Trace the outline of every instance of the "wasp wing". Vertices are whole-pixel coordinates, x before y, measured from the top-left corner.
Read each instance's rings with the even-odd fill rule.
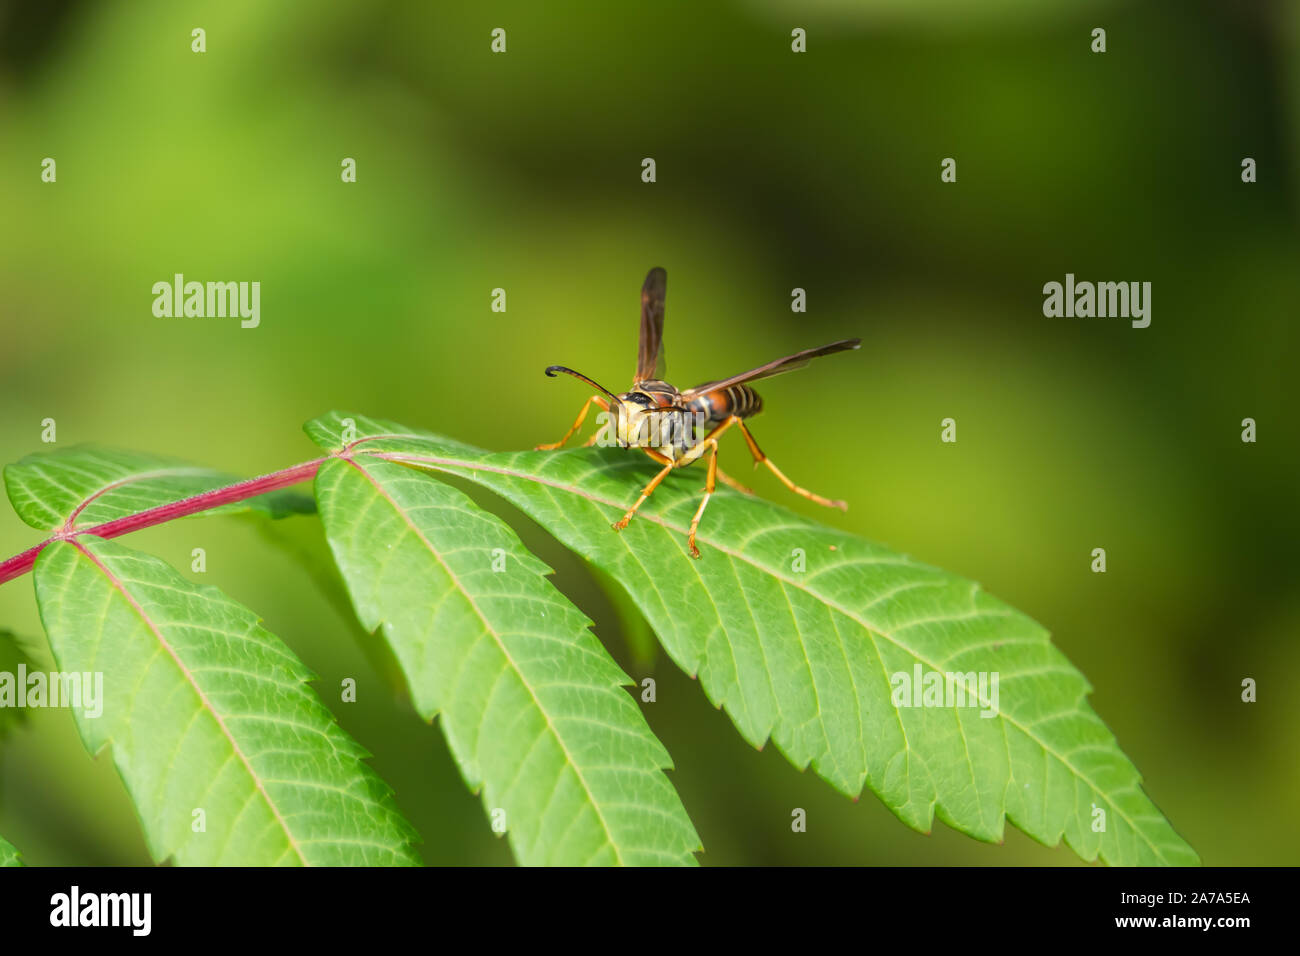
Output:
[[[662,379],[665,373],[662,343],[666,289],[666,272],[663,268],[655,267],[647,275],[641,293],[641,318],[638,357],[635,383],[653,379]]]
[[[860,338],[855,338],[836,342],[823,346],[809,349],[775,360],[753,369],[724,379],[703,383],[681,393],[681,400],[684,404],[700,394],[780,374],[803,367],[814,358],[841,351],[860,348]]]

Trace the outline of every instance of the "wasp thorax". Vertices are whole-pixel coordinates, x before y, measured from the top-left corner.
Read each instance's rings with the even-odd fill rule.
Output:
[[[680,408],[659,406],[651,397],[639,392],[630,392],[619,397],[619,401],[610,405],[608,434],[612,443],[622,447],[659,449],[664,454],[674,458],[694,444],[694,415]]]

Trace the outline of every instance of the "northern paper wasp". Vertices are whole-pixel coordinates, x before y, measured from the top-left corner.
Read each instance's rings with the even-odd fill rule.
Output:
[[[631,389],[619,396],[583,374],[556,364],[544,370],[549,377],[561,372],[573,376],[604,393],[587,399],[572,427],[558,442],[535,446],[539,450],[558,450],[581,427],[593,403],[609,414],[608,424],[584,444],[591,447],[602,434],[613,435],[613,443],[626,448],[639,448],[663,467],[613,529],[621,531],[668,473],[709,455],[705,494],[691,522],[688,535],[690,555],[700,557],[695,539],[699,522],[718,479],[749,495],[751,491],[717,468],[718,437],[734,425],[740,430],[757,465],[764,464],[792,491],[824,506],[845,509],[848,505],[819,496],[791,482],[761,450],[744,421],[762,410],[762,398],[746,383],[800,368],[816,357],[860,347],[860,338],[843,340],[780,358],[748,371],[681,391],[664,381],[663,332],[667,271],[656,267],[647,274],[641,293],[641,323],[636,375]]]

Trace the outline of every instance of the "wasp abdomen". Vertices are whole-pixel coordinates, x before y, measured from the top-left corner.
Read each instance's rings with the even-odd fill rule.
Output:
[[[761,396],[753,389],[744,385],[733,385],[698,395],[690,404],[691,411],[702,412],[710,421],[721,422],[734,415],[742,419],[750,417],[760,412],[763,404]]]

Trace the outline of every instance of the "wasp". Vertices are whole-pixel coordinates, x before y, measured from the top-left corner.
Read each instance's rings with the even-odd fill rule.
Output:
[[[861,347],[857,337],[792,354],[728,378],[707,382],[681,392],[663,379],[665,368],[663,342],[666,272],[663,268],[652,268],[641,289],[641,321],[636,373],[631,390],[617,395],[584,374],[556,364],[545,369],[547,377],[562,373],[575,377],[602,393],[587,399],[570,430],[557,442],[538,445],[537,450],[560,449],[581,427],[593,404],[607,413],[606,425],[583,444],[588,448],[605,435],[605,443],[640,449],[662,467],[621,519],[612,525],[617,532],[625,528],[643,503],[669,473],[709,455],[705,494],[689,525],[688,544],[692,557],[701,557],[696,542],[697,528],[719,478],[746,495],[753,492],[717,468],[718,438],[734,426],[743,435],[756,466],[763,464],[791,491],[821,505],[846,509],[846,502],[827,499],[795,484],[761,451],[745,421],[762,411],[764,401],[748,383],[800,368],[816,357]]]

